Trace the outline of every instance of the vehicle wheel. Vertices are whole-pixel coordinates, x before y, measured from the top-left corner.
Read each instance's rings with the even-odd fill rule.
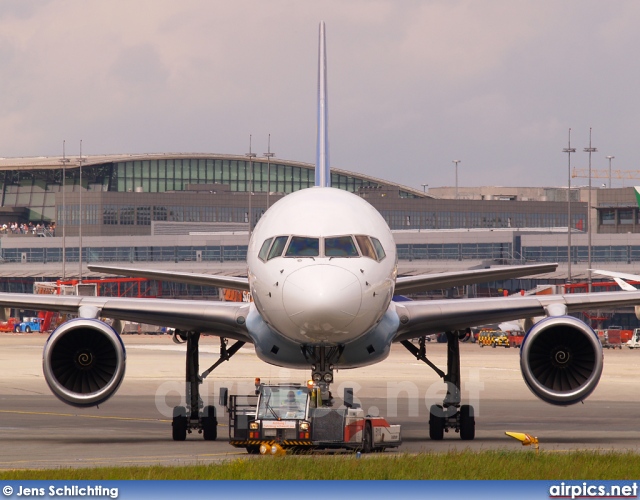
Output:
[[[246,446],[246,450],[248,454],[253,454],[251,455],[259,454],[260,452],[260,447],[257,445],[249,445],[251,446]]]
[[[479,345],[481,348],[484,347],[484,343],[480,342]]]
[[[362,449],[363,453],[371,453],[373,450],[373,439],[371,426],[371,422],[366,422],[365,427],[363,433],[363,442]]]
[[[493,343],[492,346],[492,348],[496,348],[497,347],[495,343]]]
[[[20,326],[18,325],[16,325],[14,329],[15,334],[16,333],[20,333],[21,329],[20,331]]]
[[[473,440],[475,436],[475,424],[474,411],[472,406],[468,405],[462,405],[460,409],[460,436],[462,440]]]
[[[174,441],[182,441],[186,440],[187,430],[188,426],[188,422],[186,412],[186,408],[182,406],[174,407],[173,413],[172,428],[172,436]]]
[[[442,406],[438,405],[432,405],[430,408],[429,431],[429,435],[432,440],[442,440],[444,436],[445,419]]]
[[[31,328],[28,326],[25,327],[25,332],[27,333],[31,333]]]
[[[217,436],[217,427],[216,408],[212,405],[204,407],[203,415],[201,419],[203,434],[204,439],[208,441],[211,440],[216,440]]]

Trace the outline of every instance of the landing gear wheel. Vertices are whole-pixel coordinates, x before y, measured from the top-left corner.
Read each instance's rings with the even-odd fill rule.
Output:
[[[460,408],[460,438],[463,440],[473,440],[475,436],[475,425],[474,410],[472,406],[468,405],[462,405]]]
[[[430,408],[429,431],[429,435],[432,440],[442,440],[444,436],[445,420],[443,409],[442,405],[432,405]]]
[[[362,449],[363,453],[371,453],[373,450],[373,439],[371,426],[371,422],[366,422],[365,427],[363,433],[363,442]]]
[[[217,427],[216,408],[210,405],[205,407],[203,413],[201,420],[203,434],[204,440],[210,441],[211,440],[216,440],[217,436]]]
[[[172,436],[174,441],[182,441],[186,440],[188,424],[186,408],[182,406],[174,407],[173,413],[172,428]]]

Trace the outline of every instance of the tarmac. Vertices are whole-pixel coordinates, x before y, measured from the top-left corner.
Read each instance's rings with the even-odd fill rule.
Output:
[[[184,404],[185,346],[174,344],[169,336],[125,335],[123,339],[127,350],[127,365],[125,378],[118,392],[99,408],[80,409],[66,405],[51,394],[42,374],[42,349],[47,337],[43,334],[0,334],[0,469],[62,468],[66,467],[203,464],[247,456],[245,450],[229,446],[226,416],[218,407],[219,428],[217,441],[205,441],[198,433],[190,434],[183,443],[171,440],[171,418],[173,405]],[[455,432],[448,432],[442,441],[431,441],[428,436],[429,405],[442,401],[446,388],[431,368],[416,359],[400,345],[394,345],[387,360],[371,366],[336,372],[332,392],[339,407],[344,387],[353,387],[355,396],[368,414],[385,416],[390,422],[402,424],[403,443],[399,448],[386,450],[385,454],[491,449],[533,451],[505,435],[505,431],[525,432],[538,437],[541,450],[560,452],[575,450],[627,450],[640,451],[640,427],[637,423],[640,412],[640,351],[626,349],[605,350],[604,372],[599,385],[592,395],[581,404],[565,407],[551,406],[537,399],[527,388],[520,373],[518,349],[480,347],[476,344],[462,343],[461,347],[463,404],[473,404],[476,416],[476,439],[463,442]],[[201,385],[204,404],[218,404],[219,389],[226,386],[231,393],[251,393],[255,377],[271,382],[304,382],[310,375],[308,371],[283,369],[260,362],[249,345],[214,371]],[[200,369],[201,373],[218,359],[219,340],[215,337],[202,339]],[[442,369],[446,369],[446,344],[428,343],[427,357]]]

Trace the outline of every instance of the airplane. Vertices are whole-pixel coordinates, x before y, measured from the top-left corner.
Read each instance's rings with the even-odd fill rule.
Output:
[[[557,263],[516,266],[398,277],[398,258],[392,233],[383,218],[364,198],[332,187],[329,166],[326,43],[325,24],[319,26],[318,81],[318,124],[315,186],[289,194],[264,212],[251,234],[247,255],[247,277],[240,277],[91,265],[92,271],[250,291],[253,303],[0,293],[0,307],[58,311],[78,315],[59,326],[47,339],[43,355],[43,375],[54,395],[67,404],[79,407],[97,406],[115,394],[125,375],[126,353],[120,336],[124,320],[175,328],[174,341],[186,342],[186,405],[173,408],[172,439],[182,442],[193,431],[202,432],[205,440],[217,439],[215,405],[203,407],[199,386],[203,380],[247,343],[252,344],[259,359],[276,366],[309,369],[325,400],[336,369],[361,367],[385,360],[393,344],[401,344],[414,356],[432,368],[448,387],[443,402],[430,408],[429,438],[443,440],[444,430],[453,429],[466,441],[475,438],[474,408],[462,403],[459,342],[472,326],[526,318],[544,317],[530,328],[522,345],[520,366],[525,383],[538,398],[553,405],[570,405],[584,400],[597,387],[603,368],[603,350],[593,329],[568,313],[601,307],[640,304],[640,292],[579,294],[460,299],[400,301],[393,296],[555,271]],[[447,368],[444,372],[427,358],[424,339],[428,334],[447,332]],[[202,334],[220,337],[220,358],[208,369],[199,373],[199,341]],[[100,318],[114,319],[111,326]],[[417,347],[410,340],[422,338]]]

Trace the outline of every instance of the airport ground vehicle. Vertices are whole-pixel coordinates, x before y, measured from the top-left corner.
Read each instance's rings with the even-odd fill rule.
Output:
[[[11,317],[4,321],[0,322],[0,332],[14,332],[15,326],[19,323],[19,319]]]
[[[14,332],[19,333],[23,333],[40,332],[42,328],[43,318],[33,317],[31,318],[25,318],[24,321],[15,324],[14,328]]]
[[[353,402],[352,391],[345,389],[345,406],[332,409],[330,400],[322,400],[319,387],[291,383],[277,384],[261,384],[257,378],[255,395],[228,395],[225,389],[221,390],[221,405],[226,407],[229,415],[229,440],[234,447],[246,448],[249,453],[269,453],[274,444],[284,449],[305,450],[314,449],[343,448],[360,450],[364,452],[381,451],[389,447],[398,447],[401,443],[400,425],[390,425],[384,418],[365,415],[363,409]]]
[[[598,331],[597,333],[603,347],[608,349],[611,348],[615,349],[616,348],[622,349],[622,345],[627,343],[631,336],[631,331],[627,330],[623,330],[619,327],[610,327],[609,329]]]
[[[478,343],[480,347],[489,346],[493,347],[502,346],[508,348],[510,347],[509,339],[506,333],[502,331],[498,330],[481,330],[478,339]]]
[[[524,339],[524,333],[522,332],[509,332],[508,338],[509,340],[510,347],[519,348],[522,346],[522,343]]]
[[[631,349],[638,348],[640,348],[640,328],[635,328],[633,332],[631,339],[627,341],[625,345]]]

